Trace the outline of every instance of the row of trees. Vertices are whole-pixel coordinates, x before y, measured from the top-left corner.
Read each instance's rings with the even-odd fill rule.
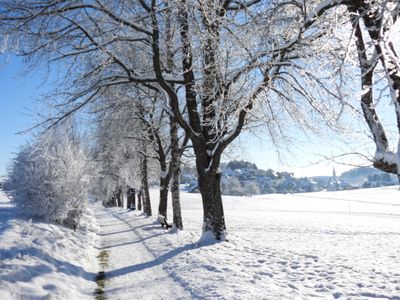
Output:
[[[391,151],[387,136],[376,112],[374,91],[376,87],[374,76],[380,75],[385,81],[392,97],[399,130],[400,126],[400,68],[399,59],[392,41],[391,31],[398,18],[400,4],[395,0],[328,0],[324,1],[312,0],[117,0],[113,1],[87,0],[12,1],[2,0],[0,4],[0,25],[3,42],[8,48],[28,57],[33,64],[40,62],[58,63],[62,74],[62,83],[54,95],[58,102],[54,117],[47,120],[53,126],[85,108],[94,113],[99,135],[95,157],[102,163],[103,189],[109,194],[111,183],[134,176],[130,163],[139,158],[143,181],[148,157],[155,157],[160,166],[160,214],[166,213],[165,206],[169,183],[172,178],[174,221],[179,228],[179,179],[180,159],[187,144],[191,146],[195,158],[199,187],[203,202],[203,233],[211,232],[216,239],[224,239],[226,230],[220,187],[219,165],[224,151],[245,129],[263,124],[271,141],[275,142],[286,135],[287,129],[295,125],[319,133],[327,128],[337,128],[343,111],[352,109],[353,94],[352,83],[359,78],[362,92],[361,107],[377,148],[375,166],[389,172],[398,173],[399,151]],[[361,70],[359,75],[355,67]]]
[[[145,93],[139,91],[125,90],[121,94],[121,89],[113,89],[110,96],[106,97],[95,106],[91,108],[91,112],[95,114],[96,126],[95,160],[99,162],[100,174],[98,185],[100,196],[107,199],[115,195],[115,187],[131,186],[140,191],[143,202],[144,211],[149,217],[152,213],[150,198],[148,178],[154,178],[155,174],[159,175],[160,199],[158,210],[159,215],[167,217],[167,211],[168,193],[171,181],[171,193],[174,225],[179,229],[183,229],[180,205],[179,185],[180,181],[180,159],[189,138],[179,135],[177,125],[166,112],[155,105],[156,96],[152,97]],[[132,101],[133,97],[137,101]]]

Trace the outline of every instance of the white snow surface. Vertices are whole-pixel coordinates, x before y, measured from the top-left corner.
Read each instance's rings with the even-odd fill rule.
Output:
[[[82,217],[81,223],[75,231],[59,225],[29,218],[18,213],[9,200],[0,190],[0,300],[25,299],[93,299],[93,292],[96,286],[94,281],[98,266],[96,258],[98,251],[95,247],[97,238],[95,220],[92,216],[92,209],[86,209]]]
[[[264,195],[253,197],[223,197],[228,237],[228,242],[199,244],[202,224],[202,207],[200,194],[181,193],[181,201],[184,226],[184,231],[162,229],[157,220],[158,190],[154,189],[151,193],[154,217],[146,217],[141,212],[118,208],[104,208],[97,204],[93,206],[76,232],[51,224],[34,221],[29,226],[29,220],[16,216],[7,199],[0,197],[0,299],[84,299],[92,297],[95,286],[92,280],[99,268],[96,257],[101,250],[109,250],[109,264],[106,268],[106,299],[392,299],[400,299],[400,192],[396,186],[383,188],[337,192],[323,192],[306,194]],[[172,221],[172,213],[169,209],[168,219]]]
[[[223,197],[229,241],[204,245],[197,244],[201,235],[202,218],[201,199],[199,194],[182,193],[184,231],[177,232],[164,230],[151,218],[147,218],[137,212],[129,212],[115,208],[112,212],[131,225],[145,246],[174,281],[190,293],[189,299],[400,299],[400,192],[396,186],[385,188],[338,192],[325,192],[305,194],[267,195],[252,197]],[[153,210],[157,209],[157,190],[152,190]],[[149,290],[148,298],[152,299],[153,290]],[[169,210],[169,220],[172,214]]]
[[[174,281],[162,267],[163,260],[154,256],[149,250],[143,242],[144,240],[137,233],[141,227],[137,228],[137,224],[126,221],[124,217],[127,213],[127,210],[103,208],[96,205],[96,215],[100,225],[99,233],[100,237],[99,249],[103,251],[108,251],[108,264],[104,269],[106,276],[106,292],[105,297],[108,299],[190,299],[190,294],[182,287]],[[140,218],[145,221],[146,229],[151,228],[152,224],[148,224],[149,219]],[[129,219],[132,219],[132,213]]]

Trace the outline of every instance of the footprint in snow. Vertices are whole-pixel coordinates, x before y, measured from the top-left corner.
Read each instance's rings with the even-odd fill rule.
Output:
[[[339,297],[343,296],[343,294],[339,292],[335,292],[334,294],[333,292],[333,297],[336,299],[341,298]]]
[[[256,261],[261,264],[265,263],[267,261],[263,259]]]

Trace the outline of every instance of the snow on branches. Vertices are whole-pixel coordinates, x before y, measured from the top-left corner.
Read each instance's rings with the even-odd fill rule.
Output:
[[[64,224],[72,228],[76,228],[82,211],[87,202],[87,195],[92,177],[93,167],[87,152],[80,144],[76,137],[65,128],[55,128],[39,135],[33,142],[24,146],[17,155],[10,169],[9,177],[6,183],[7,193],[11,195],[15,205],[27,214]]]

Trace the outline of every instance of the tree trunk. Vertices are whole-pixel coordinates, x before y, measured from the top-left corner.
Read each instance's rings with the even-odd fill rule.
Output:
[[[352,21],[356,39],[356,43],[361,71],[361,77],[363,94],[361,98],[362,107],[365,119],[373,136],[377,149],[377,155],[373,164],[375,168],[377,168],[385,172],[399,174],[398,162],[387,161],[384,154],[392,156],[395,154],[389,151],[389,145],[386,133],[378,117],[373,100],[373,77],[378,58],[385,70],[390,90],[392,95],[395,108],[398,130],[400,134],[400,77],[398,73],[397,67],[399,59],[391,42],[386,45],[383,40],[389,29],[382,19],[383,17],[378,10],[372,9],[371,3],[365,2],[352,2],[347,5],[350,12],[355,13]],[[367,47],[361,29],[359,22],[360,20],[354,16],[358,13],[363,16],[362,19],[377,54],[376,58],[372,57],[368,60],[367,53]],[[397,154],[400,155],[400,140]],[[371,12],[366,15],[365,12]]]
[[[203,206],[203,234],[204,234],[210,231],[213,233],[216,240],[224,240],[226,236],[226,229],[224,217],[224,213],[222,199],[221,195],[220,184],[221,174],[216,171],[211,170],[207,172],[199,172],[199,177],[198,179],[200,192],[202,196]]]
[[[127,189],[125,188],[124,187],[121,191],[122,209],[123,208],[129,208],[128,206],[128,202]]]
[[[174,118],[170,116],[170,126],[171,148],[171,160],[172,180],[171,193],[173,212],[173,224],[175,224],[176,228],[182,230],[183,226],[181,210],[180,201],[180,174],[181,176],[180,165],[181,150],[179,147],[178,129],[178,125]],[[183,146],[185,146],[185,142]]]
[[[170,179],[170,176],[164,177],[162,177],[166,174],[161,174],[160,179],[160,199],[158,211],[159,216],[162,216],[167,217],[167,212],[168,194],[169,189],[168,187]]]
[[[139,189],[138,194],[138,210],[142,210],[142,191],[143,190]]]
[[[385,172],[395,174],[399,175],[398,174],[398,167],[396,163],[392,163],[388,162],[384,159],[375,159],[374,163],[373,161],[373,166],[378,169]]]
[[[143,187],[143,209],[144,213],[148,216],[151,216],[152,214],[152,212],[150,198],[149,192],[148,185]]]
[[[173,173],[172,183],[171,190],[172,203],[173,211],[173,223],[176,227],[176,228],[181,230],[183,229],[183,225],[181,212],[180,199],[180,192],[179,188],[180,184],[180,177],[181,175],[180,168],[177,168]]]
[[[135,193],[136,195],[135,189],[131,188],[129,188],[128,191],[128,208],[133,210],[136,208]]]
[[[127,208],[130,209],[132,205],[132,201],[130,196],[128,191],[127,200]]]
[[[117,206],[122,207],[122,201],[121,197],[122,192],[120,187],[117,187],[116,190],[116,194]]]
[[[366,123],[369,127],[378,151],[383,152],[387,151],[389,147],[387,137],[385,131],[376,111],[375,108],[373,92],[373,76],[377,63],[377,62],[371,59],[368,59],[367,54],[366,46],[358,19],[354,15],[353,20],[353,27],[356,40],[355,41],[357,49],[361,74],[361,86],[363,93],[361,97],[361,105]]]
[[[152,215],[151,205],[149,193],[148,181],[147,162],[147,158],[146,153],[143,153],[141,163],[141,187],[143,203],[143,209],[144,213],[148,216]]]

